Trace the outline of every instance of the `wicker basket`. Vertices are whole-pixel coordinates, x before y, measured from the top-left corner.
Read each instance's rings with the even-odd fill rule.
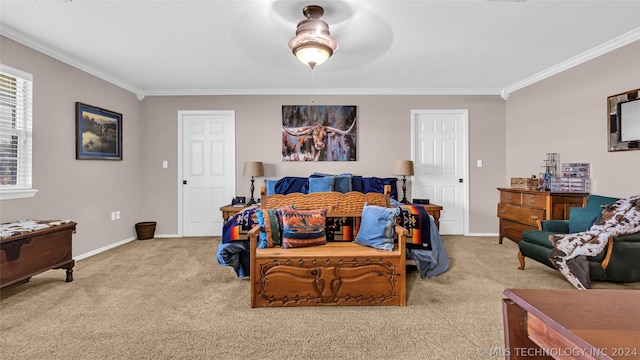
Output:
[[[145,222],[140,222],[135,224],[135,227],[138,239],[141,240],[152,239],[154,236],[156,226],[156,222],[152,221],[147,221]]]

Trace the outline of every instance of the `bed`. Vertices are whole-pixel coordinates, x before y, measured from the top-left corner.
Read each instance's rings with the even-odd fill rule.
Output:
[[[397,178],[364,177],[348,174],[331,175],[315,173],[307,177],[286,177],[276,180],[267,180],[261,190],[264,195],[302,193],[332,191],[344,193],[353,191],[366,194],[370,192],[382,193],[387,185],[391,188],[390,195],[390,205],[401,208],[397,223],[408,230],[405,252],[408,264],[416,266],[422,278],[434,277],[448,270],[450,263],[434,218],[427,213],[422,206],[398,203]],[[219,264],[233,268],[238,277],[248,277],[250,273],[250,246],[247,233],[259,223],[254,212],[260,208],[259,204],[244,209],[226,220],[223,226],[223,236],[216,255]],[[353,231],[353,219],[332,219],[327,222],[327,241],[331,242],[344,240],[346,232]]]

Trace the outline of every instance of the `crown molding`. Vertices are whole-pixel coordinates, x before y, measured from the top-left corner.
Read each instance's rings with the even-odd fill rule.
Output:
[[[142,100],[147,96],[186,96],[209,95],[501,95],[501,89],[436,89],[363,89],[359,88],[347,89],[148,89],[144,90],[128,82],[118,78],[104,71],[81,62],[11,27],[0,23],[0,34],[19,43],[95,76],[133,93],[137,96],[138,100]]]
[[[81,62],[51,47],[46,45],[39,41],[7,25],[0,23],[0,35],[4,36],[8,38],[56,59],[117,86],[133,93],[137,96],[138,100],[142,100],[144,96],[143,90],[132,84],[116,77],[104,71]]]
[[[640,40],[640,27],[611,40],[594,48],[576,56],[520,81],[504,88],[501,93],[502,98],[506,100],[510,94],[518,90],[538,82],[576,66],[636,41]]]
[[[422,89],[363,89],[359,88],[343,89],[148,89],[144,90],[133,84],[116,77],[102,70],[81,62],[15,29],[0,22],[0,35],[1,35],[54,58],[135,94],[140,101],[147,96],[185,96],[208,95],[499,95],[506,101],[510,94],[518,90],[538,82],[631,43],[640,40],[640,27],[576,56],[513,84],[501,89],[488,88],[480,89],[452,89],[444,88]]]
[[[208,95],[312,95],[495,95],[493,96],[501,95],[501,89],[448,89],[444,88],[440,89],[373,89],[349,88],[347,89],[149,89],[144,91],[144,96],[185,96]]]

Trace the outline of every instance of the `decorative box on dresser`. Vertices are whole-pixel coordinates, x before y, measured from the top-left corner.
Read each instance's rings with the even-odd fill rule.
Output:
[[[534,230],[538,229],[538,221],[554,219],[568,219],[570,207],[583,207],[589,194],[585,193],[540,191],[511,188],[498,188],[500,195],[500,200],[498,204],[497,215],[500,219],[499,242],[501,244],[504,236],[518,243],[522,238],[522,233],[526,230]]]

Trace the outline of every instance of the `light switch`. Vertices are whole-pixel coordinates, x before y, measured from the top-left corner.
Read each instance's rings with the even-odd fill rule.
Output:
[[[167,167],[168,169],[168,161],[164,160],[162,163],[162,167],[166,169]]]
[[[477,167],[479,168],[483,167],[483,161],[481,160],[477,160]]]

